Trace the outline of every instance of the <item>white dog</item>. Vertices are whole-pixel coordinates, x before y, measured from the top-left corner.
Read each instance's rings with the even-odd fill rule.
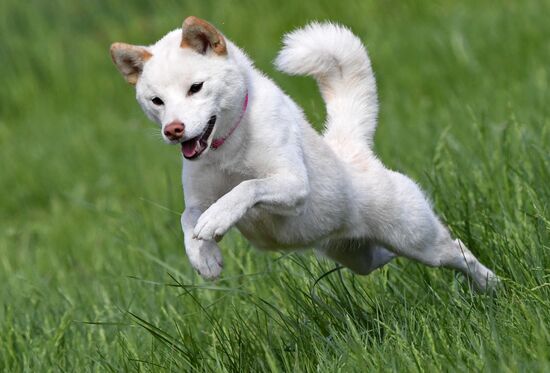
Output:
[[[344,27],[328,23],[315,23],[286,35],[283,48],[276,61],[277,67],[288,74],[312,75],[317,81],[327,108],[327,122],[321,136],[308,123],[301,109],[272,81],[256,69],[246,54],[224,37],[214,26],[196,17],[188,17],[181,28],[170,32],[154,45],[146,47],[115,43],[111,47],[112,58],[125,79],[136,87],[137,100],[148,117],[160,125],[163,138],[169,144],[180,144],[184,159],[182,176],[186,207],[181,219],[186,251],[192,265],[205,278],[216,278],[222,271],[222,258],[217,242],[233,225],[259,249],[286,250],[313,247],[326,256],[360,274],[367,274],[399,255],[430,265],[456,268],[469,276],[481,291],[491,288],[498,282],[497,277],[474,257],[460,240],[454,240],[432,211],[431,206],[417,185],[404,175],[387,169],[372,151],[378,108],[375,82],[368,55],[360,40]]]

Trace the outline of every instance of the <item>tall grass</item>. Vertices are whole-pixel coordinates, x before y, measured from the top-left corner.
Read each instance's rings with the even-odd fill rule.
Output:
[[[550,371],[550,122],[549,117],[550,1],[430,1],[408,2],[342,1],[296,2],[232,1],[100,2],[39,1],[21,2],[6,0],[0,3],[0,159],[0,302],[0,370],[5,371],[386,371]],[[381,112],[375,147],[385,163],[414,177],[429,193],[440,216],[477,255],[503,278],[503,287],[494,297],[472,293],[462,278],[452,271],[432,269],[401,259],[365,278],[308,254],[258,253],[235,231],[221,242],[226,264],[222,279],[211,283],[200,280],[184,256],[179,220],[183,205],[180,182],[180,157],[177,149],[161,144],[156,126],[149,124],[109,59],[108,45],[115,40],[147,45],[193,14],[213,21],[303,106],[313,125],[320,126],[325,112],[315,86],[309,79],[286,77],[271,67],[283,33],[314,19],[330,19],[348,25],[367,43],[379,84]]]

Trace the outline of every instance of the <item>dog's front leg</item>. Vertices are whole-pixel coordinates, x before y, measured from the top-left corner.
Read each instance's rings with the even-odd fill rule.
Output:
[[[295,215],[301,212],[309,191],[307,178],[286,175],[284,176],[275,176],[263,179],[256,179],[244,181],[209,207],[199,218],[194,230],[194,237],[200,240],[212,240],[220,238],[245,215],[248,210],[255,206],[262,206],[274,213]]]
[[[220,249],[215,241],[209,240],[201,240],[193,238],[193,230],[199,217],[202,213],[201,209],[194,207],[187,207],[181,216],[181,223],[183,232],[186,252],[190,262],[203,278],[208,279],[213,279],[218,277],[222,271],[223,263]]]

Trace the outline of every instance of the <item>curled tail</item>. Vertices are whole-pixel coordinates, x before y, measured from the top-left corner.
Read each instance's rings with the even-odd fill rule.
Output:
[[[333,146],[340,146],[346,144],[360,142],[370,148],[372,144],[377,121],[378,107],[376,85],[369,58],[365,48],[359,39],[347,28],[330,23],[312,23],[307,26],[285,35],[283,48],[280,52],[275,62],[278,69],[292,75],[306,75],[313,76],[317,81],[327,108],[327,120],[324,137]]]

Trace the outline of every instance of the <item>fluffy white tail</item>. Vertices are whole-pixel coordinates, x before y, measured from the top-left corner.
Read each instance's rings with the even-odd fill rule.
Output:
[[[280,52],[275,62],[278,69],[292,75],[306,75],[313,76],[317,81],[327,108],[327,121],[324,137],[332,144],[337,146],[359,142],[371,147],[376,126],[378,110],[376,84],[367,52],[360,40],[347,28],[329,23],[312,23],[307,26],[285,35],[283,48]]]

